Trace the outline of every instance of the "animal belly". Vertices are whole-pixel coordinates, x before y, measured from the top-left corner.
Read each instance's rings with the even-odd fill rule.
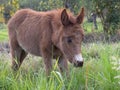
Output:
[[[22,48],[23,49],[27,52],[29,53],[37,56],[41,56],[40,51],[38,45],[36,45],[32,43],[31,44],[29,43],[30,44],[20,42],[20,45]]]
[[[22,47],[22,49],[29,53],[30,53],[37,56],[41,56],[40,52],[39,43],[37,39],[39,39],[34,37],[36,36],[28,36],[30,35],[26,36],[28,35],[24,36],[18,35],[18,39],[17,37],[20,47]]]

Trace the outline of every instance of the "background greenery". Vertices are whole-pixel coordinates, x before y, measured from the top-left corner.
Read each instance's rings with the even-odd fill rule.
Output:
[[[3,41],[8,41],[8,33],[6,27],[6,25],[4,24],[0,24],[0,42]]]

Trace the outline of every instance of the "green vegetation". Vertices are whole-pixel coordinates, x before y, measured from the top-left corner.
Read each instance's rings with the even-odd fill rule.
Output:
[[[7,41],[8,39],[8,32],[5,24],[0,23],[0,42]]]
[[[85,20],[84,24],[83,22],[83,27],[85,31],[85,33],[98,32],[103,32],[103,27],[99,19],[97,19],[98,30],[97,28],[96,30],[93,24],[93,22],[89,22]]]
[[[56,62],[54,65],[55,68],[54,69],[52,72],[49,80],[46,79],[46,77],[45,73],[42,59],[41,59],[37,57],[30,56],[26,58],[26,59],[23,63],[18,73],[13,73],[10,68],[10,62],[11,62],[9,57],[8,54],[2,54],[0,60],[0,89],[3,90],[120,90],[120,76],[119,78],[120,72],[120,43],[108,44],[104,44],[98,43],[96,44],[91,44],[83,45],[83,56],[85,60],[84,66],[81,68],[76,68],[69,64],[70,75],[67,79],[66,76],[64,76],[58,75],[60,74],[55,71],[59,71],[57,67],[56,66]]]
[[[104,32],[108,35],[110,35],[115,34],[120,27],[120,12],[117,11],[120,11],[120,4],[119,6],[120,2],[120,1],[116,0],[92,0],[93,2],[93,6],[100,17],[102,22]]]

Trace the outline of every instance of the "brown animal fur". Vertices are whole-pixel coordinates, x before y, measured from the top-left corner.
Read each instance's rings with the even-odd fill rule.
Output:
[[[66,11],[66,9],[55,10],[46,12],[40,12],[34,11],[30,9],[24,9],[17,11],[13,17],[9,20],[8,25],[9,36],[10,44],[10,49],[12,57],[12,67],[14,70],[18,70],[24,59],[27,55],[29,53],[30,53],[37,56],[41,56],[43,57],[46,70],[46,74],[49,75],[52,68],[52,54],[54,59],[55,58],[60,57],[59,61],[59,66],[62,72],[64,69],[67,73],[68,69],[67,62],[67,58],[71,63],[77,64],[77,63],[73,58],[75,54],[81,53],[81,48],[80,50],[81,43],[83,36],[83,31],[80,25],[82,23],[84,15],[84,10],[82,7],[81,13],[76,17],[72,15],[72,13]]]

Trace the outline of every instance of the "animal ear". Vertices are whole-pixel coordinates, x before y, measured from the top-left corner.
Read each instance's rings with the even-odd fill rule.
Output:
[[[84,16],[84,10],[83,6],[80,13],[77,17],[77,23],[81,24],[83,22]]]
[[[67,13],[66,9],[64,9],[61,14],[61,21],[64,26],[66,26],[70,24],[69,17]]]

